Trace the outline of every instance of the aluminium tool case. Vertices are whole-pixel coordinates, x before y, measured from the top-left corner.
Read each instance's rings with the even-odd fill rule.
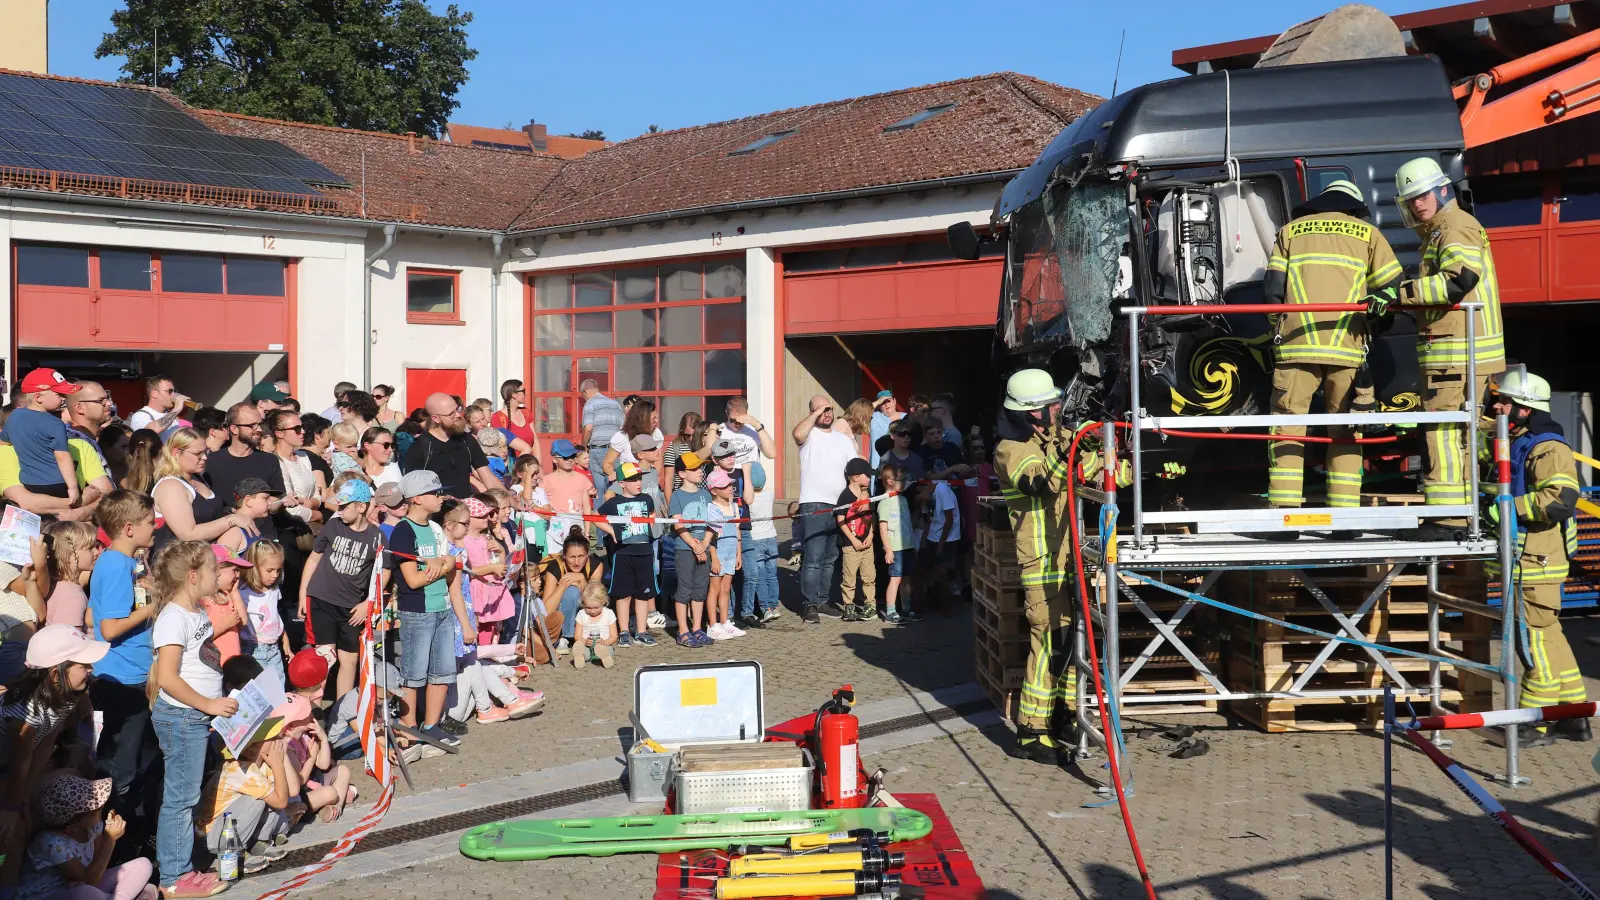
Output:
[[[796,766],[686,771],[678,750],[689,746],[703,749],[697,756],[715,755],[714,745],[735,745],[741,750],[756,749],[764,739],[764,688],[762,668],[757,661],[729,661],[704,664],[667,664],[641,667],[634,675],[634,702],[635,742],[627,757],[629,799],[635,802],[665,800],[671,787],[679,814],[803,810],[811,806],[812,764],[803,753]],[[643,742],[646,736],[666,748],[666,753],[653,751]]]

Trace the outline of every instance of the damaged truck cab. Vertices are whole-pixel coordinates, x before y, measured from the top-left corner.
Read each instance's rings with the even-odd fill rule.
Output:
[[[982,241],[1005,241],[1006,263],[995,334],[996,367],[1044,366],[1067,391],[1066,418],[1124,418],[1128,411],[1128,319],[1118,311],[1125,306],[1191,305],[1196,315],[1143,320],[1139,353],[1142,403],[1151,415],[1215,415],[1265,412],[1268,408],[1273,337],[1266,315],[1206,315],[1217,306],[1263,302],[1262,281],[1277,232],[1296,207],[1339,178],[1359,185],[1374,218],[1410,274],[1418,262],[1419,238],[1404,226],[1394,200],[1394,173],[1406,160],[1432,154],[1459,183],[1464,141],[1447,77],[1437,61],[1424,57],[1402,57],[1234,71],[1178,79],[1131,89],[1078,118],[1004,188],[984,237],[963,221],[948,233],[955,255],[975,259]],[[1402,313],[1388,331],[1372,340],[1367,361],[1381,408],[1392,412],[1420,408],[1414,322]]]

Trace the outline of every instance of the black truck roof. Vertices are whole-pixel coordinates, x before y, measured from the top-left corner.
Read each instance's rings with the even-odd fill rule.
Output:
[[[1011,180],[1003,190],[997,214],[1006,215],[1038,196],[1064,161],[1079,166],[1085,153],[1094,154],[1102,166],[1135,161],[1141,168],[1219,163],[1229,154],[1240,160],[1393,152],[1459,151],[1465,148],[1457,109],[1444,68],[1430,56],[1400,57],[1251,69],[1180,78],[1134,88],[1098,106],[1069,125],[1030,166]]]

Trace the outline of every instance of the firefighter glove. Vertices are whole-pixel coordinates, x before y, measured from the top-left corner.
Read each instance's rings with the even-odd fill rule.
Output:
[[[1166,480],[1170,480],[1178,478],[1186,474],[1186,466],[1177,462],[1169,461],[1164,463],[1160,471],[1156,472],[1156,477]]]
[[[1367,307],[1367,315],[1369,319],[1377,319],[1386,316],[1390,311],[1391,306],[1398,304],[1398,289],[1392,285],[1378,290],[1366,296],[1363,301]]]

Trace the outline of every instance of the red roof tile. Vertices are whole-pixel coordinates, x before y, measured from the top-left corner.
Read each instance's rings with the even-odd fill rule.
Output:
[[[470,145],[476,142],[511,145],[532,148],[531,137],[523,130],[498,129],[454,123],[449,123],[445,131],[451,142],[462,145]],[[612,142],[555,135],[546,136],[545,153],[567,159],[575,159],[595,150],[608,146]]]

